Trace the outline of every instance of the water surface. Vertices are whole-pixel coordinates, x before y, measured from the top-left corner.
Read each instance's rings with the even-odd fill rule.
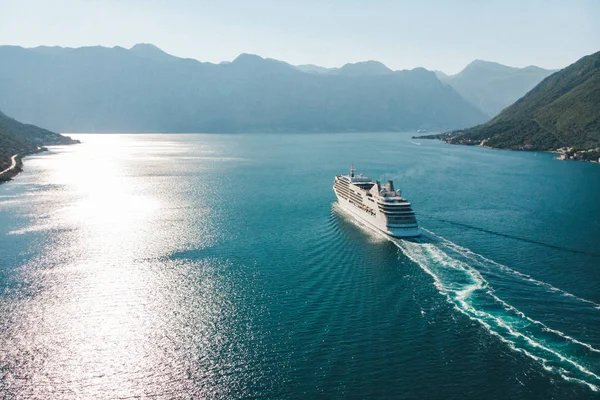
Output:
[[[555,161],[550,154],[511,152],[445,145],[441,142],[410,140],[411,134],[368,133],[305,135],[81,135],[82,145],[57,148],[25,159],[25,172],[0,189],[0,397],[20,399],[129,398],[366,398],[594,398],[600,387],[600,166],[584,163]],[[393,179],[412,202],[425,235],[416,241],[390,240],[362,226],[337,208],[332,188],[333,176],[347,171],[351,163],[375,179]]]

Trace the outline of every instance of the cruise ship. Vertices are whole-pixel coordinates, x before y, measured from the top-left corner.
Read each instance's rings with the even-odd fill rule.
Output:
[[[391,236],[400,238],[415,237],[420,235],[415,215],[410,203],[401,196],[400,190],[395,190],[392,180],[382,186],[379,181],[373,181],[362,174],[356,175],[353,167],[348,175],[339,175],[335,177],[333,189],[337,196],[339,205],[345,210],[354,215],[367,224]]]

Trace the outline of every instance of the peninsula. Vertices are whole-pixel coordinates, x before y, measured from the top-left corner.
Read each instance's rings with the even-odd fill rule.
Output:
[[[22,170],[22,158],[27,155],[46,150],[44,146],[51,145],[62,145],[79,143],[79,141],[36,126],[22,123],[11,118],[0,112],[0,183],[7,181],[11,179]]]

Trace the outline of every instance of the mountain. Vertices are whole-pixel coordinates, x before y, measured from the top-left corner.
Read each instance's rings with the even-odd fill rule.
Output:
[[[235,132],[264,131],[277,132],[330,131],[396,131],[417,129],[444,130],[485,122],[486,116],[463,99],[455,90],[439,81],[434,74],[421,68],[394,72],[379,63],[369,62],[343,66],[336,74],[306,73],[287,63],[244,53],[230,63],[215,64],[174,57],[151,45],[141,44],[129,49],[120,47],[46,48],[25,49],[13,46],[0,46],[0,108],[19,119],[62,132]]]
[[[488,61],[475,60],[456,75],[449,75],[436,71],[436,75],[441,81],[450,85],[462,96],[490,117],[494,117],[505,108],[524,95],[537,84],[555,71],[548,70],[533,66],[522,68],[515,68]]]
[[[338,68],[328,68],[312,64],[306,64],[302,65],[297,65],[296,68],[301,71],[303,72],[319,74],[323,74],[334,73],[340,69]]]
[[[11,118],[0,112],[0,171],[3,171],[11,165],[11,157],[17,154],[33,152],[39,147],[47,145],[71,144],[79,142],[72,139],[36,126],[21,123]]]
[[[133,46],[130,50],[140,56],[143,57],[155,59],[163,59],[171,56],[152,44],[140,43]]]
[[[394,72],[382,63],[377,61],[370,60],[356,63],[348,63],[339,68],[327,68],[311,64],[299,65],[295,67],[304,72],[319,74],[340,75],[354,76],[365,75],[373,75],[390,74]]]
[[[447,82],[447,81],[451,75],[449,75],[445,73],[442,71],[436,70],[432,70],[432,71],[440,81],[448,83]]]
[[[509,149],[553,150],[564,147],[576,147],[580,149],[591,149],[600,147],[600,52],[584,57],[566,68],[549,76],[528,93],[493,119],[485,124],[461,131],[456,131],[445,134],[446,139],[453,143],[478,143],[485,139],[486,146]]]
[[[350,63],[346,64],[340,68],[337,72],[339,74],[354,76],[361,75],[377,75],[390,74],[394,72],[382,63],[377,61],[369,60],[371,61],[367,61],[355,63]]]

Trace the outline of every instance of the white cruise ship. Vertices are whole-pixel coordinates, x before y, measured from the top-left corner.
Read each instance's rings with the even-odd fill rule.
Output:
[[[379,181],[373,181],[362,174],[356,175],[353,167],[348,175],[339,175],[335,177],[333,188],[337,196],[339,205],[345,210],[356,216],[362,221],[393,237],[415,237],[420,235],[415,215],[410,203],[401,196],[400,190],[395,190],[392,181],[388,181],[387,185],[382,186]]]

